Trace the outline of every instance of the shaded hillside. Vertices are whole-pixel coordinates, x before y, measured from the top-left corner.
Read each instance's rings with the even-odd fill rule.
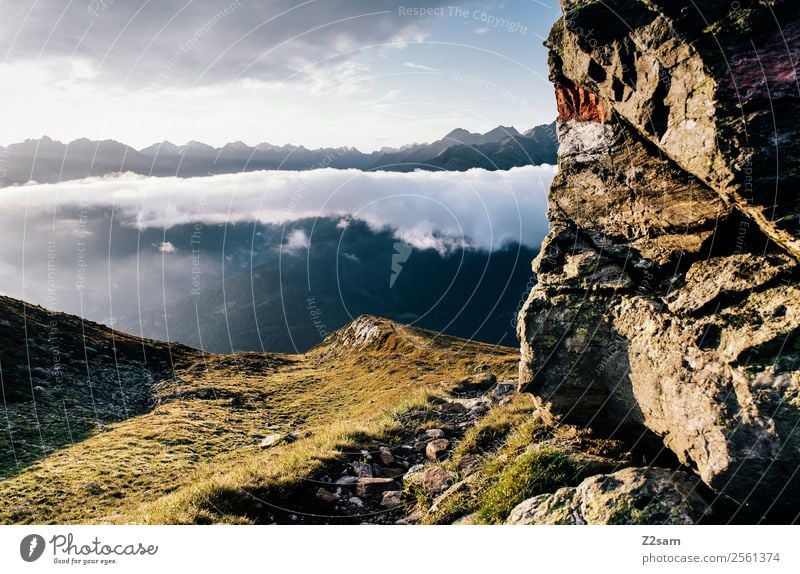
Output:
[[[296,251],[262,248],[251,262],[251,250],[226,252],[226,275],[224,282],[203,287],[198,294],[190,294],[165,304],[144,308],[141,324],[138,315],[119,317],[118,328],[154,338],[173,340],[214,352],[251,351],[303,352],[322,341],[326,335],[361,314],[372,314],[469,339],[515,346],[515,311],[532,284],[528,263],[536,251],[516,244],[491,252],[463,248],[444,255],[432,249],[418,250],[397,241],[390,230],[372,231],[363,221],[351,220],[344,232],[335,218],[295,222],[291,229],[305,229],[311,238],[309,248]],[[280,236],[288,232],[279,226],[259,227],[259,244],[280,245],[286,242]],[[179,249],[190,250],[191,232],[178,228],[167,231],[166,238]],[[234,237],[247,231],[235,227],[226,235],[229,245],[236,245]],[[253,270],[242,272],[238,265],[253,263]]]
[[[3,431],[0,437],[0,477],[13,473],[34,460],[116,422],[144,413],[153,406],[153,386],[173,376],[173,368],[198,355],[195,351],[179,345],[170,345],[136,338],[70,315],[52,312],[5,297],[0,297],[0,374],[2,385]]]

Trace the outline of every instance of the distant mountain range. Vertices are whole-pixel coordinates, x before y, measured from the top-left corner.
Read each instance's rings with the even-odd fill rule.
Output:
[[[262,170],[306,170],[324,168],[399,171],[412,171],[416,169],[462,171],[472,168],[492,170],[556,162],[557,143],[554,124],[536,126],[522,134],[512,127],[501,126],[482,134],[456,129],[433,143],[408,145],[399,149],[385,148],[379,151],[364,153],[352,147],[309,149],[302,146],[261,144],[252,147],[242,142],[229,143],[219,148],[193,141],[181,146],[166,141],[138,150],[114,140],[95,141],[82,138],[66,144],[45,137],[0,147],[0,187],[35,182],[50,183],[123,172],[132,172],[143,175],[188,177]]]
[[[395,151],[384,153],[371,168],[391,171],[412,171],[418,169],[457,171],[463,171],[473,168],[481,168],[489,170],[503,170],[525,165],[555,164],[558,146],[554,123],[535,127],[523,133],[518,132],[515,128],[500,126],[484,134],[472,133],[463,129],[454,130],[441,139],[430,144],[415,145]]]

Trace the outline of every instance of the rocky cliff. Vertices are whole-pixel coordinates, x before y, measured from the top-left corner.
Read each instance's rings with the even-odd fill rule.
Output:
[[[521,312],[518,332],[522,345],[520,388],[531,391],[567,422],[591,426],[611,435],[661,441],[713,491],[713,503],[727,502],[737,520],[793,521],[800,510],[800,297],[797,262],[800,257],[798,170],[800,132],[797,60],[800,55],[800,16],[794,2],[697,0],[691,4],[652,0],[561,0],[564,14],[549,37],[551,75],[558,103],[559,173],[550,190],[549,213],[552,229],[533,265],[539,281]]]

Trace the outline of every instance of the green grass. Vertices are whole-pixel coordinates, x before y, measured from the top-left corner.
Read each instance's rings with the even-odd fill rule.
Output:
[[[570,453],[552,448],[534,448],[513,460],[510,464],[497,469],[497,477],[481,498],[476,518],[482,523],[491,524],[502,523],[507,517],[516,505],[527,499],[542,493],[551,492],[563,486],[574,484],[579,475],[579,464]]]
[[[566,486],[577,484],[584,477],[582,455],[619,457],[621,446],[617,442],[594,438],[587,431],[561,424],[539,408],[530,394],[514,395],[508,404],[497,406],[464,435],[464,439],[455,447],[452,458],[444,463],[448,469],[457,472],[466,457],[477,458],[477,468],[465,477],[466,485],[460,491],[439,501],[433,511],[424,513],[422,522],[426,524],[448,524],[467,514],[474,514],[477,524],[495,524],[504,522],[511,510],[525,499]],[[424,510],[432,501],[423,499],[419,500]]]
[[[500,378],[514,375],[518,358],[515,350],[465,342],[386,322],[382,328],[388,333],[378,345],[365,349],[334,347],[331,341],[304,355],[286,356],[251,354],[205,357],[182,367],[176,380],[165,380],[155,385],[151,411],[110,425],[54,452],[0,482],[0,523],[245,523],[257,520],[264,504],[257,499],[274,502],[301,485],[304,479],[370,437],[389,440],[397,428],[396,409],[426,407],[432,392],[445,392],[452,383],[473,373],[477,365],[485,364]],[[290,431],[305,438],[264,450],[259,447],[260,438],[270,433]]]

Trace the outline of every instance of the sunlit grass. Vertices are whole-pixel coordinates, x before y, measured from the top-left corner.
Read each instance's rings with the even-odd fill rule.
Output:
[[[187,523],[251,521],[259,498],[273,498],[301,483],[303,479],[365,436],[390,438],[398,420],[391,414],[403,408],[427,408],[429,395],[474,372],[477,365],[487,365],[498,377],[514,375],[517,358],[515,350],[470,343],[444,337],[435,340],[427,332],[398,326],[380,345],[366,350],[334,348],[329,343],[302,356],[241,355],[213,356],[186,367],[178,380],[157,384],[152,411],[106,427],[75,444],[59,450],[0,483],[0,523]],[[296,434],[301,439],[267,449],[260,448],[260,438],[275,432]]]

